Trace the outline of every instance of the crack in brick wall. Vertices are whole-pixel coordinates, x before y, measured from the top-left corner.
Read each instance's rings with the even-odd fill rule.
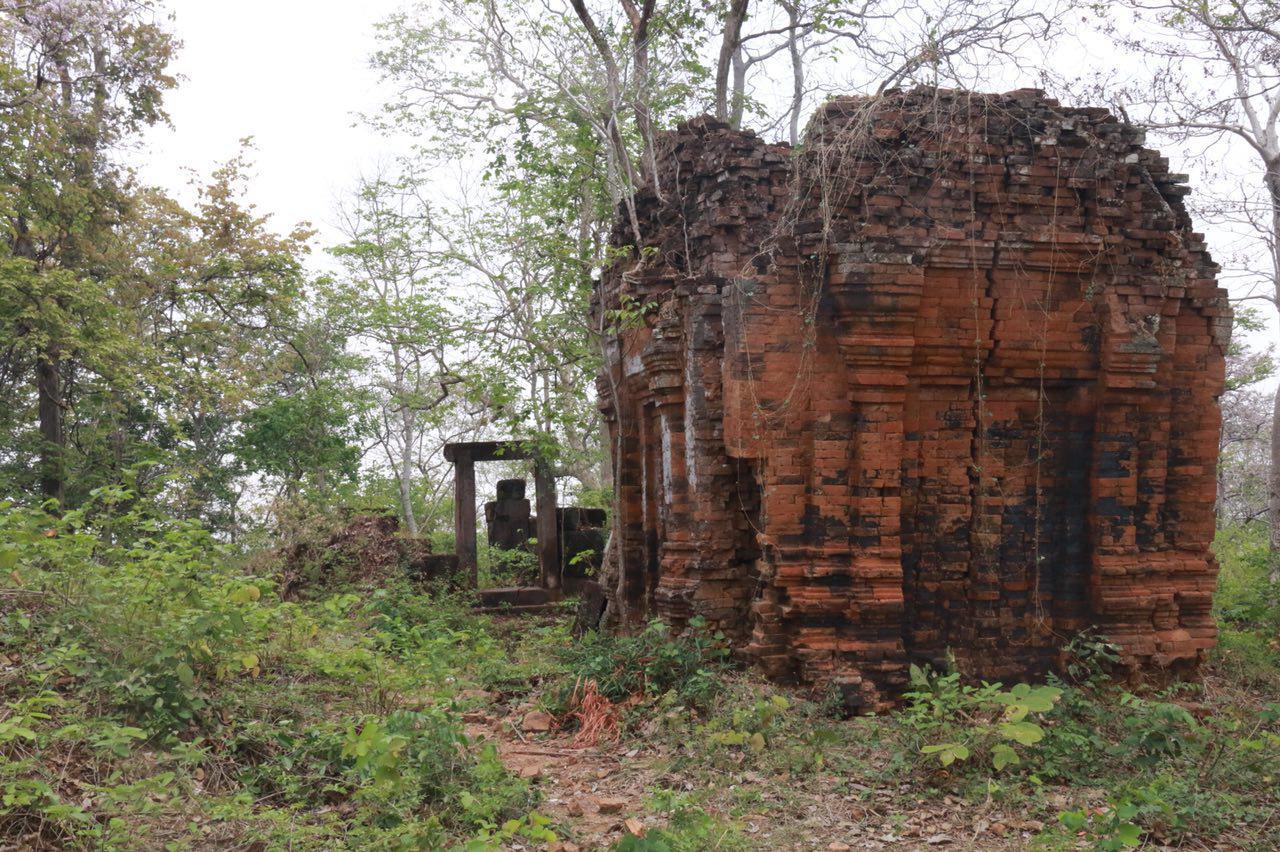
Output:
[[[1072,636],[1091,625],[1120,645],[1133,669],[1193,666],[1214,642],[1214,476],[1230,312],[1200,235],[1193,233],[1181,199],[1188,190],[1157,153],[1142,147],[1142,132],[1097,109],[1067,109],[1031,90],[985,96],[923,87],[873,98],[835,98],[818,111],[797,151],[703,117],[684,124],[658,141],[662,198],[646,188],[637,195],[641,240],[621,216],[613,241],[629,255],[604,272],[594,311],[630,308],[644,315],[611,338],[598,388],[616,451],[617,529],[605,583],[611,619],[625,628],[658,615],[680,630],[696,615],[723,631],[770,675],[838,689],[851,709],[881,708],[903,688],[908,664],[955,657],[964,671],[985,678],[1018,678],[1051,668]]]

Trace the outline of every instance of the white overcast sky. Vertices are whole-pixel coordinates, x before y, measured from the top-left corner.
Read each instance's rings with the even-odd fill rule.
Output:
[[[336,203],[358,178],[395,153],[393,144],[358,122],[357,112],[375,110],[384,101],[368,59],[375,46],[374,25],[412,0],[166,0],[174,18],[171,25],[182,45],[172,69],[181,77],[178,88],[166,95],[172,126],[151,129],[139,154],[142,177],[187,200],[188,169],[206,177],[215,165],[237,154],[240,138],[254,137],[249,198],[280,232],[304,220],[318,228],[317,249],[334,244],[341,238],[334,225]],[[1234,242],[1231,234],[1211,229],[1210,248],[1224,261]],[[1071,46],[1081,63],[1111,65],[1124,57],[1090,55],[1087,44]],[[1185,167],[1176,149],[1163,145],[1176,166],[1192,172],[1193,188],[1204,179],[1196,169]],[[992,80],[991,89],[1035,85],[1034,79],[1011,79],[1002,84]],[[1240,283],[1224,274],[1222,281],[1240,296]],[[326,265],[322,251],[313,255],[314,265]],[[1249,173],[1253,162],[1244,157],[1242,173]]]
[[[181,78],[178,88],[166,95],[173,128],[158,127],[148,134],[140,166],[145,179],[180,194],[188,181],[185,168],[206,176],[215,164],[235,156],[242,138],[252,136],[256,147],[249,200],[271,216],[275,229],[284,230],[305,219],[321,230],[319,243],[330,244],[337,238],[332,226],[334,206],[341,194],[391,150],[389,144],[373,131],[356,125],[355,112],[374,109],[382,100],[376,90],[377,75],[368,68],[368,57],[374,48],[373,25],[404,4],[404,0],[166,0],[175,17],[172,26],[183,45],[172,68]]]

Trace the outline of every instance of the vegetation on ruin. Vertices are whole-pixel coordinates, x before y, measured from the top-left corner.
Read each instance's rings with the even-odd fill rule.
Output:
[[[1133,61],[1132,81],[1049,79],[1066,96],[1090,86],[1090,102],[1125,105],[1162,142],[1192,141],[1206,176],[1232,171],[1224,139],[1242,138],[1256,175],[1193,210],[1231,236],[1217,258],[1269,312],[1275,304],[1280,167],[1276,133],[1280,15],[1272,2],[1090,4],[959,0],[873,0],[850,7],[827,0],[516,3],[508,0],[412,1],[380,24],[373,62],[389,92],[362,120],[416,145],[347,193],[338,215],[342,237],[325,245],[309,226],[274,222],[255,208],[251,144],[182,189],[146,186],[130,163],[141,133],[164,122],[179,41],[160,0],[0,0],[0,795],[0,849],[529,849],[710,850],[958,847],[983,849],[1280,848],[1280,465],[1272,463],[1275,375],[1268,312],[1239,310],[1230,358],[1218,482],[1219,644],[1195,677],[1165,682],[1114,679],[1115,647],[1095,631],[1074,637],[1063,669],[1035,684],[980,683],[961,670],[916,668],[900,708],[882,716],[843,718],[838,698],[764,681],[699,621],[679,636],[657,622],[626,635],[572,634],[573,607],[532,617],[476,613],[471,594],[409,577],[414,556],[451,549],[451,475],[438,450],[446,441],[515,437],[536,444],[584,506],[612,507],[613,472],[593,393],[603,346],[662,307],[628,303],[591,319],[590,299],[615,229],[637,228],[636,188],[653,176],[655,134],[701,112],[799,144],[802,118],[833,91],[872,93],[917,82],[969,86],[1057,77],[1046,55],[1082,14]],[[525,583],[538,574],[529,552],[482,552],[485,583]],[[475,166],[469,193],[448,193],[435,181],[455,162]]]

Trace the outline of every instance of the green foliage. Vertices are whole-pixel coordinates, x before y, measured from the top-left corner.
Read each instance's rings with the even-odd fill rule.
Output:
[[[537,796],[526,782],[507,773],[493,747],[474,744],[463,734],[454,696],[462,673],[512,665],[506,652],[462,598],[431,597],[401,584],[358,595],[344,591],[302,605],[279,602],[269,581],[242,573],[227,550],[192,522],[164,519],[123,489],[104,489],[85,505],[60,517],[7,504],[0,508],[0,595],[18,604],[0,614],[0,661],[22,659],[20,679],[0,682],[0,831],[7,838],[36,829],[51,843],[124,849],[155,846],[148,833],[157,820],[173,819],[175,806],[202,809],[240,824],[241,835],[273,845],[285,837],[324,846],[344,835],[357,845],[384,848],[440,848],[459,841],[474,849],[505,840],[545,841],[553,837],[545,818],[532,811]],[[104,766],[71,797],[58,774],[86,762]],[[201,777],[209,787],[196,797],[191,790]],[[335,803],[347,814],[336,822]]]
[[[528,585],[538,585],[540,581],[540,568],[537,555],[532,549],[505,549],[482,543],[478,550],[479,586],[483,588]]]
[[[1271,582],[1270,573],[1268,531],[1265,525],[1256,523],[1245,526],[1226,527],[1219,530],[1213,546],[1221,564],[1214,610],[1220,628],[1219,643],[1213,654],[1224,669],[1250,684],[1268,689],[1272,695],[1280,695],[1280,584]]]
[[[508,819],[496,828],[484,829],[460,847],[466,852],[484,852],[496,848],[504,848],[508,844],[521,846],[527,843],[554,843],[558,837],[552,827],[552,819],[532,810],[522,818]]]
[[[734,710],[726,730],[715,730],[718,726],[714,724],[708,726],[708,742],[715,745],[744,748],[757,753],[766,749],[782,715],[791,707],[787,699],[778,694],[765,699],[758,700],[748,707]]]
[[[948,675],[936,675],[913,665],[910,672],[912,689],[904,695],[909,703],[903,719],[926,743],[918,747],[921,754],[933,756],[942,768],[976,759],[973,765],[980,764],[996,772],[1021,763],[1046,734],[1039,720],[1052,709],[1062,696],[1062,690],[1054,686],[1019,684],[1005,691],[1000,683],[973,686],[962,683],[958,671]]]
[[[1144,765],[1155,765],[1170,757],[1176,757],[1184,753],[1189,746],[1189,738],[1197,735],[1199,728],[1193,716],[1181,705],[1169,702],[1145,700],[1129,693],[1120,697],[1121,706],[1129,711],[1121,716],[1126,734],[1120,745],[1134,760]]]
[[[1214,837],[1244,838],[1258,848],[1275,847],[1271,819],[1280,753],[1280,705],[1248,692],[1234,705],[1185,683],[1161,692],[1119,689],[1102,675],[1115,661],[1107,638],[1086,632],[1072,642],[1070,679],[1006,688],[917,671],[906,708],[889,716],[832,723],[810,700],[729,675],[724,644],[700,623],[681,637],[656,624],[630,636],[593,636],[573,645],[564,623],[490,620],[475,615],[466,596],[424,592],[401,580],[373,589],[335,586],[299,603],[281,603],[270,580],[245,572],[229,549],[191,522],[167,519],[125,489],[108,489],[61,517],[8,504],[0,514],[0,666],[0,833],[8,840],[38,831],[47,845],[126,849],[188,843],[474,849],[546,843],[562,834],[539,807],[537,788],[506,771],[493,748],[464,735],[461,713],[537,699],[554,708],[561,691],[590,676],[615,702],[642,695],[629,713],[620,750],[651,749],[675,784],[652,807],[669,819],[623,849],[739,849],[751,845],[725,813],[783,815],[808,797],[840,784],[860,806],[913,810],[933,795],[975,796],[1052,822],[1046,840],[1114,848],[1133,839],[1177,845]],[[944,765],[919,785],[918,767]],[[1243,617],[1223,624],[1238,631],[1255,623]]]
[[[1093,848],[1097,850],[1119,850],[1141,845],[1141,829],[1131,821],[1138,814],[1138,808],[1131,804],[1125,803],[1112,806],[1103,812],[1090,815],[1084,810],[1068,811],[1060,814],[1060,820],[1065,827],[1074,832],[1083,833],[1092,843]]]
[[[0,415],[6,453],[0,454],[0,490],[8,494],[41,494],[76,507],[95,489],[119,481],[129,469],[140,471],[137,487],[162,495],[176,512],[234,529],[243,475],[231,456],[240,418],[259,403],[301,386],[298,377],[324,378],[333,353],[302,317],[303,257],[308,231],[276,236],[243,200],[246,162],[239,156],[215,170],[189,210],[157,190],[140,188],[131,172],[117,161],[120,146],[145,125],[163,119],[161,96],[175,81],[164,72],[173,48],[173,38],[156,24],[149,1],[107,14],[102,4],[26,4],[26,25],[6,30],[14,53],[0,60],[0,100],[8,104],[0,144],[6,166],[0,205],[7,213],[0,248],[0,328],[9,342],[0,374],[0,392],[10,403]],[[57,49],[24,43],[56,32],[67,41]],[[64,88],[55,84],[58,67],[83,69]],[[105,60],[111,68],[107,78],[92,69]],[[63,20],[36,23],[50,14]]]
[[[1220,530],[1214,542],[1214,548],[1221,564],[1218,593],[1215,597],[1215,614],[1236,629],[1280,629],[1280,587],[1269,580],[1269,550],[1268,531],[1262,523],[1241,527],[1229,527]]]
[[[1066,674],[1077,683],[1097,686],[1103,683],[1111,670],[1121,662],[1121,648],[1098,634],[1096,630],[1089,628],[1074,635],[1064,648]]]
[[[691,706],[705,706],[720,688],[722,677],[727,667],[728,652],[721,634],[708,635],[703,620],[693,619],[687,634],[673,636],[667,626],[659,621],[653,621],[638,633],[627,635],[605,635],[590,633],[579,642],[562,649],[561,659],[571,674],[563,699],[576,681],[594,680],[600,693],[616,703],[637,695],[655,698],[670,693],[678,701]]]
[[[702,852],[706,850],[744,850],[751,847],[744,836],[735,826],[722,822],[695,805],[681,803],[671,810],[668,823],[665,827],[648,830],[643,838],[628,834],[612,847],[615,852]]]
[[[212,697],[221,681],[260,673],[259,651],[275,617],[265,604],[272,593],[269,584],[228,569],[226,551],[195,523],[157,518],[125,490],[106,488],[92,494],[93,502],[60,517],[0,503],[0,548],[16,566],[9,578],[18,597],[36,601],[51,595],[61,603],[53,608],[34,607],[27,616],[25,635],[8,637],[45,648],[44,668],[76,680],[84,688],[125,709],[147,726],[159,731],[208,722]]]
[[[1228,392],[1240,390],[1272,377],[1276,372],[1277,366],[1274,360],[1272,346],[1263,352],[1255,352],[1244,342],[1249,335],[1267,331],[1267,325],[1264,315],[1259,309],[1243,305],[1235,308],[1233,315],[1233,335],[1227,352],[1231,362],[1226,379],[1226,388]]]
[[[1273,789],[1275,761],[1280,760],[1280,736],[1275,731],[1280,712],[1267,710],[1246,720],[1227,713],[1200,720],[1175,699],[1179,689],[1160,697],[1144,697],[1106,687],[1087,693],[1069,689],[1051,716],[1041,748],[1042,764],[1036,769],[1042,782],[1057,778],[1081,785],[1109,784],[1117,809],[1129,814],[1117,822],[1109,816],[1078,829],[1090,833],[1131,821],[1165,842],[1178,842],[1194,834],[1222,832],[1248,824],[1265,825],[1268,791]]]
[[[357,475],[361,455],[356,427],[358,406],[363,400],[348,388],[327,381],[289,394],[267,399],[243,417],[241,434],[236,438],[234,451],[246,470],[280,478],[297,484],[318,479],[351,480]]]

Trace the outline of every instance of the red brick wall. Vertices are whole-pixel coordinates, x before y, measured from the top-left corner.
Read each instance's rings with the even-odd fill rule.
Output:
[[[1099,110],[1066,109],[1032,91],[988,96],[921,88],[876,99],[833,99],[816,115],[798,152],[703,118],[684,124],[659,142],[663,197],[645,189],[638,198],[642,240],[621,216],[614,243],[637,250],[602,276],[603,307],[642,306],[645,318],[617,334],[598,387],[618,453],[618,572],[607,584],[612,616],[625,626],[659,615],[680,628],[695,614],[724,630],[771,674],[839,687],[850,707],[880,707],[903,685],[908,662],[941,662],[950,651],[972,675],[1009,679],[1046,670],[1075,631],[1093,625],[1122,646],[1132,667],[1192,665],[1215,640],[1209,605],[1217,568],[1211,554],[1218,414],[1230,313],[1200,236],[1193,233],[1180,198],[1187,191],[1137,131]]]

